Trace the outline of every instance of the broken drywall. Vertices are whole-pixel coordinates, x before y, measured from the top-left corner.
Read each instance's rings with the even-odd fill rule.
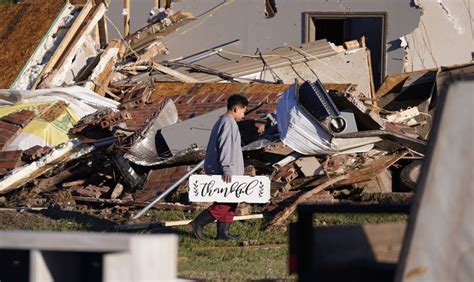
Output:
[[[73,59],[65,62],[61,69],[62,71],[58,71],[59,75],[57,75],[51,83],[54,86],[72,85],[75,84],[75,79],[82,69],[84,68],[98,55],[99,51],[98,52],[99,47],[98,47],[90,34],[85,38],[87,38],[78,50],[76,54]]]
[[[474,14],[474,4],[468,0],[455,0],[451,1],[443,0],[416,0],[415,2],[417,9],[421,9],[422,13],[419,26],[411,33],[400,39],[405,42],[406,54],[404,71],[413,71],[441,66],[466,63],[471,61],[474,50],[473,31],[472,20],[470,15]]]

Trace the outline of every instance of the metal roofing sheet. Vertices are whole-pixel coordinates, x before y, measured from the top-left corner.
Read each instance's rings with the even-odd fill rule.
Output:
[[[279,48],[273,51],[264,53],[266,63],[272,68],[277,68],[331,56],[336,55],[337,53],[330,44],[324,39],[304,44],[300,46],[291,47],[293,46]],[[222,52],[222,55],[231,59],[222,63],[210,65],[203,65],[217,71],[226,73],[236,77],[240,77],[261,71],[264,66],[262,60],[257,57],[253,58],[240,56],[234,53],[234,54]],[[201,82],[217,82],[222,80],[220,77],[208,74],[195,72],[188,72],[186,68],[178,68],[176,70],[192,77]],[[155,77],[158,81],[164,81],[169,80],[169,77],[165,75],[159,75]]]

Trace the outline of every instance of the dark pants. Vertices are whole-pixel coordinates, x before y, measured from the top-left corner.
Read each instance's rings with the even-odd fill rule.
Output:
[[[208,210],[215,219],[220,222],[227,223],[231,223],[233,220],[238,203],[216,203],[216,202],[208,208]]]

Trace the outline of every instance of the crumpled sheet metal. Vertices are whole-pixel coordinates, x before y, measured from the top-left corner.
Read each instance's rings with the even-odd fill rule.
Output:
[[[141,134],[141,138],[133,144],[124,156],[125,158],[134,163],[139,165],[148,166],[152,165],[158,162],[162,162],[162,158],[158,155],[156,143],[156,135],[159,130],[163,128],[174,124],[178,122],[178,113],[174,102],[170,99],[168,99],[159,113],[149,124],[143,131]]]
[[[202,148],[190,148],[185,150],[184,150],[175,155],[168,158],[158,158],[153,162],[139,161],[138,165],[145,166],[149,166],[170,165],[174,165],[186,163],[186,164],[191,163],[195,163],[200,161],[204,159],[206,150]]]
[[[296,83],[284,92],[277,105],[277,113],[278,128],[282,142],[297,152],[306,155],[330,155],[338,153],[345,153],[366,152],[373,148],[373,144],[381,140],[377,137],[344,139],[336,138],[331,135],[318,124],[314,119],[299,103],[297,99],[297,94],[298,88]]]

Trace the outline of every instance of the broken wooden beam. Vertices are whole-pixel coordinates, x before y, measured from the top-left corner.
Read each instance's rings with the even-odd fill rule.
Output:
[[[181,226],[183,226],[188,224],[193,220],[184,220],[180,221],[170,221],[160,222],[164,227]],[[263,214],[254,214],[252,215],[248,215],[234,216],[233,221],[240,221],[254,219],[261,219],[263,218]]]
[[[68,30],[66,34],[57,48],[54,52],[46,65],[41,72],[31,89],[35,89],[41,81],[43,79],[54,69],[58,67],[58,63],[65,54],[67,48],[76,34],[79,29],[83,24],[84,21],[89,14],[93,7],[93,4],[91,0],[88,0],[86,4],[82,7],[81,11],[74,21],[74,22]]]
[[[0,194],[3,194],[12,190],[17,189],[40,176],[46,172],[56,167],[58,164],[67,159],[77,150],[82,146],[81,141],[73,140],[54,148],[52,152],[48,154],[41,159],[28,165],[15,169],[11,174],[0,180]]]
[[[327,188],[328,188],[337,183],[347,179],[349,177],[346,175],[340,175],[325,182],[313,189],[305,193],[301,196],[291,205],[282,212],[277,215],[270,223],[266,230],[268,231],[272,230],[277,226],[283,224],[288,217],[294,212],[299,204],[303,203],[314,195]]]
[[[199,81],[187,75],[181,73],[170,68],[164,66],[157,63],[153,63],[153,68],[163,73],[171,76],[179,80],[179,81],[191,83],[198,83]]]
[[[91,15],[86,22],[81,23],[81,27],[74,36],[74,38],[71,43],[64,52],[64,53],[58,61],[50,74],[41,82],[41,86],[45,87],[58,85],[62,81],[60,81],[64,75],[64,74],[70,67],[72,63],[74,58],[79,50],[87,39],[87,36],[91,34],[99,21],[104,15],[106,11],[106,6],[101,2],[94,10]]]
[[[333,188],[358,183],[369,180],[381,173],[380,172],[389,167],[406,155],[406,150],[392,155],[386,155],[379,158],[361,169],[354,169],[342,175],[327,179],[321,178],[307,184],[308,186],[317,185],[315,188],[303,194],[292,204],[287,208],[276,216],[270,223],[266,229],[268,231],[273,229],[283,224],[286,220],[296,209],[298,205],[306,202],[314,195],[325,189],[332,187]]]
[[[115,230],[118,231],[127,231],[147,229],[151,229],[164,227],[168,227],[183,226],[188,224],[193,220],[184,220],[182,221],[172,221],[158,222],[154,222],[139,224],[128,224],[115,226]],[[233,220],[236,221],[248,220],[253,219],[261,219],[263,218],[263,214],[252,214],[254,215],[235,216]]]

